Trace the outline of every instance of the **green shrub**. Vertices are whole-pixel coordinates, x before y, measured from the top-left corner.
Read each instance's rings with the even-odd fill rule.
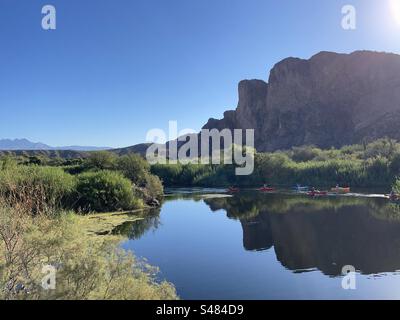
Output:
[[[309,161],[314,159],[321,154],[321,150],[312,146],[303,146],[301,147],[293,147],[291,157],[294,161],[298,162],[302,162]]]
[[[181,179],[181,174],[183,169],[181,164],[171,165],[173,164],[156,164],[152,166],[151,167],[151,173],[158,176],[163,182],[166,186],[173,186],[180,185]]]
[[[400,179],[398,178],[397,178],[394,183],[392,187],[392,190],[398,194],[400,193]]]
[[[5,156],[1,158],[0,159],[0,170],[5,170],[14,168],[17,166],[17,162],[14,157],[9,156]]]
[[[49,208],[68,207],[71,203],[75,190],[76,181],[74,177],[66,173],[60,168],[33,166],[13,166],[0,171],[0,195],[12,205],[17,203],[24,206],[34,214],[42,212]]]
[[[379,139],[373,142],[366,145],[366,149],[364,153],[364,159],[366,159],[376,157],[382,157],[389,158],[393,156],[398,150],[399,152],[399,146],[396,142],[395,140],[385,138],[383,139]]]
[[[146,195],[150,198],[161,200],[163,197],[164,193],[164,189],[161,181],[159,177],[150,174],[146,174],[145,178],[146,182],[145,183]]]
[[[143,206],[142,202],[134,196],[132,183],[120,173],[109,171],[100,171],[96,172],[90,172],[84,173],[78,176],[77,186],[77,190],[79,197],[77,204],[79,208],[86,212],[91,211],[101,212],[125,210],[130,210]]]
[[[392,158],[389,167],[390,171],[393,176],[399,176],[400,174],[400,153],[396,153]]]
[[[101,170],[112,170],[116,168],[117,164],[117,156],[114,154],[110,152],[106,151],[98,151],[96,152],[91,152],[89,157],[86,159],[86,163],[85,164],[88,169]]]
[[[117,169],[124,174],[124,176],[131,180],[134,183],[139,186],[143,186],[146,182],[146,178],[150,170],[150,166],[146,160],[139,155],[135,154],[129,154],[118,158],[117,163]]]

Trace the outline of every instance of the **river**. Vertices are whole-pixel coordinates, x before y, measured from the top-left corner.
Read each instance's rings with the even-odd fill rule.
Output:
[[[137,257],[145,257],[149,263],[160,268],[160,277],[174,283],[181,299],[382,299],[400,299],[400,211],[397,206],[378,196],[352,195],[311,198],[306,195],[285,193],[263,194],[256,191],[246,191],[231,196],[212,189],[196,190],[172,190],[160,209],[153,211],[145,220],[123,225],[116,232],[126,235],[127,239],[122,245],[125,249],[133,251]],[[357,272],[349,278],[354,289],[343,289],[343,266],[353,266]]]

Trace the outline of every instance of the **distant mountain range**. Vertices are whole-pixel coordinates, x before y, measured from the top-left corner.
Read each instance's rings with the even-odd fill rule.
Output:
[[[106,147],[80,146],[71,146],[53,147],[43,143],[39,142],[35,143],[30,141],[26,139],[0,139],[0,150],[4,151],[8,151],[25,150],[25,151],[32,150],[59,150],[82,151],[91,151],[108,150],[112,148]]]

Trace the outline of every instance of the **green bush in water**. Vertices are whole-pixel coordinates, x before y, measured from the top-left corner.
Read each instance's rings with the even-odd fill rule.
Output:
[[[77,188],[79,199],[77,203],[78,208],[86,212],[91,211],[101,212],[127,210],[139,208],[143,206],[142,200],[134,197],[133,186],[129,179],[125,178],[121,173],[109,171],[100,171],[96,172],[89,172],[78,175]]]

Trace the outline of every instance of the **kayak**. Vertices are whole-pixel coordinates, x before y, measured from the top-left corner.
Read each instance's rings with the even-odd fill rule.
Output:
[[[228,188],[227,192],[228,191],[230,193],[236,193],[240,191],[240,189],[238,188]]]
[[[315,197],[313,196],[324,196],[328,194],[328,192],[326,191],[311,191],[307,193],[307,195]]]
[[[270,192],[276,190],[274,188],[268,187],[263,187],[259,189],[261,192]]]
[[[331,189],[332,192],[339,193],[349,193],[350,191],[350,187],[343,188],[341,187],[335,187]]]

